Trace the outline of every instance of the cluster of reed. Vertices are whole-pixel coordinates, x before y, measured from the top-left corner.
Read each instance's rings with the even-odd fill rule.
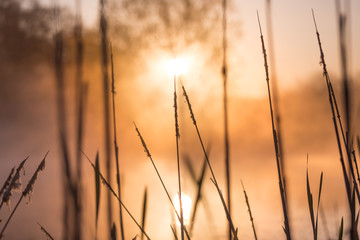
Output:
[[[113,52],[108,36],[108,28],[105,10],[105,0],[100,0],[100,21],[99,25],[101,40],[102,66],[102,81],[105,151],[105,176],[100,170],[100,164],[99,153],[95,159],[95,163],[82,151],[87,93],[87,84],[83,79],[83,42],[81,17],[79,13],[80,5],[78,0],[78,14],[75,28],[76,50],[76,93],[75,97],[76,109],[75,125],[77,126],[76,141],[76,158],[71,160],[67,121],[68,114],[65,102],[64,57],[63,32],[58,28],[54,37],[55,47],[54,63],[57,95],[57,107],[59,138],[62,163],[64,208],[63,239],[82,239],[84,209],[82,207],[82,156],[86,158],[94,170],[95,178],[96,217],[95,221],[96,227],[95,240],[98,236],[98,222],[100,207],[100,191],[102,182],[108,190],[107,201],[107,219],[109,228],[107,232],[111,239],[116,239],[117,229],[113,219],[113,208],[111,198],[115,198],[119,205],[119,226],[121,239],[125,240],[125,227],[123,219],[123,211],[127,213],[139,229],[141,239],[151,239],[145,228],[147,203],[147,193],[145,189],[141,221],[137,221],[122,199],[120,175],[121,166],[117,141],[114,60]],[[224,92],[223,96],[226,179],[226,192],[225,196],[218,182],[209,157],[209,149],[205,148],[203,139],[191,105],[190,98],[183,84],[174,75],[174,111],[178,190],[181,211],[177,211],[164,180],[157,167],[143,136],[134,122],[134,126],[145,152],[151,163],[180,224],[180,232],[181,240],[192,238],[193,228],[196,219],[197,207],[203,195],[202,191],[206,168],[210,171],[212,181],[227,219],[229,240],[237,240],[239,235],[231,214],[230,161],[230,150],[228,122],[227,87],[228,78],[226,29],[227,25],[226,11],[227,1],[222,0],[223,18],[223,36],[222,40],[223,52],[222,72]],[[314,21],[325,81],[328,90],[329,100],[343,174],[351,219],[351,225],[350,238],[355,240],[359,239],[357,228],[358,218],[356,206],[360,205],[360,195],[359,191],[360,177],[355,154],[353,141],[355,137],[351,127],[351,98],[346,63],[346,50],[344,28],[344,16],[339,12],[339,23],[343,74],[346,123],[344,127],[332,84],[327,69],[319,34],[314,17]],[[185,226],[182,205],[181,168],[179,144],[180,130],[178,119],[178,98],[177,91],[179,83],[189,111],[190,117],[204,156],[204,161],[199,179],[192,173],[193,180],[197,182],[197,192],[189,226]],[[268,96],[276,165],[284,222],[283,228],[287,240],[292,239],[286,181],[286,173],[281,134],[280,113],[277,102],[276,81],[271,92],[270,73],[264,38],[258,14],[261,46],[263,52],[266,82]],[[311,191],[308,170],[306,170],[307,197],[310,217],[314,240],[318,239],[318,214],[322,189],[323,173],[321,173],[317,202],[317,208],[315,212],[313,195]],[[0,210],[4,203],[9,203],[12,192],[20,187],[20,173],[24,166],[27,157],[16,170],[12,169],[0,192],[1,201]],[[0,239],[22,199],[30,195],[39,172],[44,168],[46,155],[35,172],[3,227],[0,234]],[[258,238],[248,196],[242,183],[245,200],[247,205],[254,238]],[[112,185],[111,174],[113,163],[111,163],[113,153],[116,167],[116,191]],[[342,239],[344,223],[342,219],[338,239]],[[173,223],[171,227],[175,239],[179,238]],[[39,224],[41,228],[48,237],[53,239],[50,234]],[[191,173],[192,165],[188,160],[186,163]],[[111,141],[113,142],[114,154],[112,151]],[[111,69],[111,82],[109,75]],[[77,164],[71,164],[72,160]]]

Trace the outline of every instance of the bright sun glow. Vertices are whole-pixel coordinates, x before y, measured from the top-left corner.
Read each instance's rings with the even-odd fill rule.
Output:
[[[189,224],[190,220],[190,216],[191,212],[192,202],[191,198],[187,195],[182,193],[181,195],[183,210],[184,224],[187,225]],[[173,197],[173,202],[176,210],[179,214],[180,216],[180,209],[179,196],[177,195]],[[180,222],[178,221],[177,220],[177,224],[180,225]]]
[[[172,59],[168,64],[168,71],[173,75],[174,75],[178,76],[186,73],[188,69],[188,63],[185,59],[181,58],[174,58],[176,59]]]

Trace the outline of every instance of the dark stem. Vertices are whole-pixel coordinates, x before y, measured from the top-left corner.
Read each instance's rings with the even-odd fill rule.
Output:
[[[116,166],[117,176],[116,174],[117,182],[118,194],[120,201],[121,199],[121,187],[120,174],[119,165],[118,146],[117,142],[116,123],[116,113],[115,108],[116,110],[115,103],[115,84],[113,56],[112,48],[110,44],[111,50],[111,63],[112,83],[112,92],[113,118],[114,142],[115,154]],[[121,237],[122,240],[125,240],[124,233],[122,209],[120,202],[119,203],[119,218]]]

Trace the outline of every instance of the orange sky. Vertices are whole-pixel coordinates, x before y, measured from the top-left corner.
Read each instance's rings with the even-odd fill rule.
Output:
[[[311,239],[310,222],[307,211],[305,178],[306,164],[306,153],[310,155],[309,165],[312,188],[315,192],[321,170],[325,175],[323,197],[331,235],[335,237],[340,217],[346,215],[346,205],[336,146],[324,82],[319,64],[319,52],[311,16],[311,7],[315,12],[329,70],[334,79],[339,76],[338,40],[333,1],[274,1],[273,14],[276,68],[279,76],[284,133],[284,144],[288,171],[292,219],[295,239]],[[240,39],[230,39],[229,54],[230,134],[234,209],[234,222],[240,229],[240,239],[252,239],[251,231],[244,199],[240,185],[241,178],[246,187],[260,239],[274,239],[283,236],[281,207],[277,183],[268,103],[265,97],[266,91],[262,54],[256,16],[256,9],[266,30],[264,1],[241,1],[233,2],[229,17],[229,33],[241,31]],[[149,189],[149,208],[147,226],[153,239],[170,239],[170,206],[152,167],[143,150],[132,124],[134,120],[143,135],[165,181],[173,196],[177,192],[176,178],[175,145],[173,119],[172,79],[160,63],[171,55],[155,49],[147,52],[151,54],[135,64],[138,73],[134,79],[117,79],[118,129],[125,203],[139,220],[143,190],[147,185]],[[50,149],[49,160],[45,171],[40,174],[30,206],[22,205],[8,230],[9,240],[19,237],[18,226],[27,223],[23,236],[33,240],[43,236],[37,228],[36,221],[40,222],[59,240],[61,232],[61,199],[60,170],[54,102],[54,83],[52,79],[52,69],[39,68],[38,82],[21,88],[16,96],[17,101],[4,110],[0,149],[5,160],[1,168],[1,181],[12,166],[27,155],[31,156],[30,172],[46,151]],[[182,77],[192,103],[205,143],[212,143],[211,157],[220,185],[224,187],[224,177],[220,68],[210,69],[206,76],[200,71],[207,67],[202,58],[196,59],[204,53],[200,47],[187,52],[192,62],[187,73]],[[88,64],[84,77],[90,82],[84,150],[93,160],[97,150],[102,149],[102,115],[100,99],[100,66]],[[225,217],[214,188],[207,174],[205,188],[210,207],[209,211],[200,206],[199,221],[195,228],[196,239],[224,239]],[[181,152],[190,154],[199,173],[203,156],[181,94],[179,93],[179,109],[181,129]],[[85,181],[84,203],[86,207],[85,236],[94,236],[94,213],[93,172],[89,165],[84,164]],[[353,30],[352,35],[352,73],[359,73],[360,32]],[[83,7],[84,18],[88,27],[93,26],[97,15],[97,2],[84,0]],[[183,190],[193,197],[195,189],[186,172],[183,168]],[[360,24],[359,1],[353,1],[352,25],[354,30]],[[139,232],[130,219],[125,217],[128,239]],[[106,229],[102,211],[100,227]],[[120,69],[116,71],[117,76],[121,76],[121,63],[117,63]],[[21,111],[17,109],[16,105],[22,105]],[[73,89],[69,87],[70,98]],[[321,229],[321,236],[326,235]]]

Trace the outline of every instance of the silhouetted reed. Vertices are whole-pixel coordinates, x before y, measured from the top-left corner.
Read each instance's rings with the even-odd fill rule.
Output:
[[[288,212],[287,195],[285,191],[284,182],[285,182],[283,173],[285,169],[281,169],[282,164],[281,163],[281,155],[279,145],[279,141],[277,131],[275,125],[273,109],[272,102],[270,86],[269,68],[267,58],[266,50],[263,36],[259,16],[257,12],[257,14],[260,33],[260,37],[262,46],[262,50],[264,59],[264,65],[265,69],[266,79],[268,94],[269,103],[271,118],[273,138],[275,153],[277,168],[277,172],[278,176],[280,193],[282,204],[283,213],[284,219],[284,229],[287,239],[287,240],[291,240],[290,223],[289,224]]]

